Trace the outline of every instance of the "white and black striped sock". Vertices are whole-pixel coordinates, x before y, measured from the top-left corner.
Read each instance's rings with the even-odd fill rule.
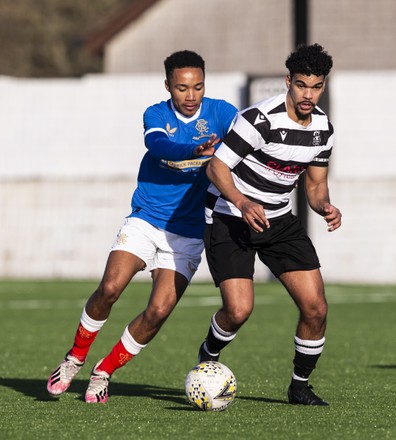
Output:
[[[308,381],[309,376],[316,366],[316,364],[323,350],[325,341],[325,336],[319,340],[305,340],[298,338],[296,335],[294,339],[295,347],[294,368],[292,377],[293,381],[299,381],[304,382]]]
[[[222,330],[217,323],[215,318],[216,314],[214,314],[211,319],[211,323],[209,331],[204,346],[204,348],[210,355],[217,356],[223,348],[231,342],[236,336],[236,332],[229,332]]]

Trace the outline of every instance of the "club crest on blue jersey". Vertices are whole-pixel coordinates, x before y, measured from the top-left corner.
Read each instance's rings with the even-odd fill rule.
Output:
[[[206,137],[210,138],[214,133],[209,134],[208,122],[204,119],[198,119],[196,123],[195,127],[199,134],[199,136],[194,136],[193,138],[194,140],[198,140]]]

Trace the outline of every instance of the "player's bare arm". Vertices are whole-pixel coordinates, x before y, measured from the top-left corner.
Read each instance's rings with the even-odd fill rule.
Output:
[[[341,219],[342,215],[339,209],[330,203],[330,199],[327,179],[328,171],[326,167],[314,167],[312,166],[307,168],[305,184],[307,199],[310,206],[314,211],[323,217],[327,224],[329,233],[337,229],[341,226]]]
[[[216,137],[218,136],[216,134],[212,135],[210,139],[199,145],[194,149],[194,156],[198,157],[201,156],[213,156],[213,155],[215,151],[215,145],[220,142],[220,139]]]
[[[255,232],[262,232],[264,227],[269,228],[270,224],[265,215],[263,207],[260,205],[251,201],[236,188],[233,180],[231,174],[229,167],[222,161],[218,157],[214,156],[207,168],[207,174],[210,181],[216,186],[226,199],[233,203],[241,212],[244,220]]]

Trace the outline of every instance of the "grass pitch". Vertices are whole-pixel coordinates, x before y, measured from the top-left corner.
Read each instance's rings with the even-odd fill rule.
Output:
[[[221,361],[233,370],[238,382],[237,397],[233,405],[224,412],[200,412],[187,404],[184,394],[184,380],[187,373],[196,363],[197,350],[207,332],[210,318],[220,303],[218,291],[210,284],[192,284],[176,309],[152,343],[126,366],[114,373],[110,384],[108,404],[88,405],[83,400],[91,368],[118,340],[128,322],[146,306],[150,287],[147,283],[132,284],[113,308],[112,314],[93,345],[85,366],[66,393],[58,399],[51,399],[46,392],[46,382],[49,375],[70,347],[86,299],[96,287],[96,282],[21,282],[1,281],[0,286],[1,357],[0,368],[0,439],[193,439],[327,439],[396,439],[396,354],[395,345],[396,323],[396,286],[327,286],[329,315],[325,349],[311,380],[318,394],[330,403],[330,407],[308,407],[288,405],[286,395],[292,369],[293,339],[298,312],[283,288],[277,282],[257,285],[255,310],[234,341],[222,354]]]

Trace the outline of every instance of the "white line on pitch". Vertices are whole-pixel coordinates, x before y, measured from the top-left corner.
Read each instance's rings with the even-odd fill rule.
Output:
[[[83,308],[87,300],[10,300],[0,301],[0,309],[15,310],[35,310],[66,309]],[[349,294],[332,294],[327,296],[329,304],[355,304],[359,303],[363,304],[378,303],[396,303],[396,295],[391,293]],[[181,301],[178,307],[217,306],[221,304],[221,300],[220,295],[212,296],[190,297],[187,294]],[[283,304],[287,303],[289,299],[286,294],[278,297],[261,295],[255,297],[255,305],[260,305]]]

